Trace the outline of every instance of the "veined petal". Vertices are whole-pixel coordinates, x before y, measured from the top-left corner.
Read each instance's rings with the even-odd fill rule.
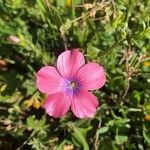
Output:
[[[85,62],[83,54],[81,52],[80,53],[78,49],[74,49],[72,50],[68,50],[60,54],[57,61],[57,68],[62,76],[68,79],[73,78],[74,76],[77,72],[80,67],[84,64],[85,64]]]
[[[82,118],[93,117],[96,112],[96,109],[99,103],[96,96],[91,93],[87,91],[80,91],[79,93],[74,95],[71,105],[71,108],[73,112],[75,115],[76,116],[80,118]]]
[[[45,107],[46,111],[49,115],[54,117],[57,118],[64,116],[69,110],[71,105],[71,101],[70,97],[63,92],[58,92],[60,93],[53,94],[48,96],[44,104],[44,109]]]
[[[36,76],[37,80],[36,81],[38,89],[42,92],[48,94],[52,94],[62,91],[63,82],[64,80],[58,72],[56,68],[51,66],[47,66],[43,67],[38,71]]]
[[[104,70],[103,67],[96,63],[89,63],[87,64],[82,66],[77,73],[75,77],[80,83],[80,87],[81,85],[82,89],[87,90],[92,90],[100,88],[105,84],[106,80],[106,75]]]

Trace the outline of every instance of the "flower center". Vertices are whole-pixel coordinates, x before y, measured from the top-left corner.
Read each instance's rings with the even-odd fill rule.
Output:
[[[73,81],[70,81],[70,83],[68,85],[70,89],[76,89],[77,87],[77,83]]]

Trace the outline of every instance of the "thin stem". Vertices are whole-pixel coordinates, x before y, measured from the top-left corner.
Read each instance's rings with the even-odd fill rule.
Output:
[[[125,40],[127,39],[123,39],[115,43],[104,52],[100,54],[100,56],[104,56],[111,53],[113,50],[115,48],[121,43]]]
[[[29,137],[25,140],[21,146],[16,149],[17,150],[21,150],[23,146],[27,144],[27,143],[37,132],[38,131],[33,131]]]
[[[68,50],[68,41],[66,36],[65,35],[64,33],[62,36],[62,38],[65,51]]]
[[[94,145],[95,150],[99,150],[98,149],[100,141],[99,138],[99,134],[100,133],[96,132],[96,136],[95,140]],[[98,129],[101,128],[102,120],[102,119],[99,120]]]
[[[129,90],[130,86],[130,80],[128,79],[127,78],[127,82],[124,95],[123,94],[122,98],[123,100],[126,96]]]

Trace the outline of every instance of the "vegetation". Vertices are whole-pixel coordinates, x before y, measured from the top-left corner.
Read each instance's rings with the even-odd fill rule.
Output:
[[[76,150],[80,149],[87,150],[150,150],[150,54],[150,0],[68,0],[0,0],[0,96],[0,150],[26,149],[45,150]],[[87,61],[93,61],[103,65],[107,74],[107,82],[101,90],[94,91],[100,102],[100,105],[94,118],[88,119],[78,119],[70,112],[64,117],[60,119],[55,119],[47,115],[43,109],[42,104],[46,96],[38,91],[35,83],[36,79],[35,77],[36,73],[42,66],[55,64],[57,57],[61,52],[73,48],[79,48],[84,54]]]

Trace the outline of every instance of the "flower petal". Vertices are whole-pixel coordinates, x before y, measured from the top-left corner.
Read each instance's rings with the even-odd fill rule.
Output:
[[[82,66],[79,70],[75,77],[80,83],[81,88],[85,90],[92,90],[100,88],[105,84],[106,80],[106,75],[104,70],[103,67],[96,63],[89,63],[87,64]]]
[[[56,69],[55,67],[50,66],[46,66],[42,68],[37,72],[36,78],[38,79],[36,81],[38,89],[42,92],[48,94],[52,94],[62,91],[63,79]]]
[[[81,52],[80,53],[78,49],[74,49],[72,50],[68,50],[60,54],[57,61],[57,67],[59,71],[62,76],[68,79],[73,78],[73,77],[81,66],[84,64],[85,64],[85,62],[83,54]]]
[[[92,116],[96,113],[96,109],[99,103],[96,96],[91,93],[87,91],[80,91],[80,93],[74,95],[71,105],[71,108],[73,112],[75,115],[76,116],[80,118],[81,118],[94,117]]]
[[[44,109],[45,107],[46,111],[49,115],[54,117],[57,118],[64,116],[68,111],[70,108],[71,104],[71,100],[68,95],[67,96],[64,92],[60,92],[58,93],[49,95],[47,99],[44,104]]]

